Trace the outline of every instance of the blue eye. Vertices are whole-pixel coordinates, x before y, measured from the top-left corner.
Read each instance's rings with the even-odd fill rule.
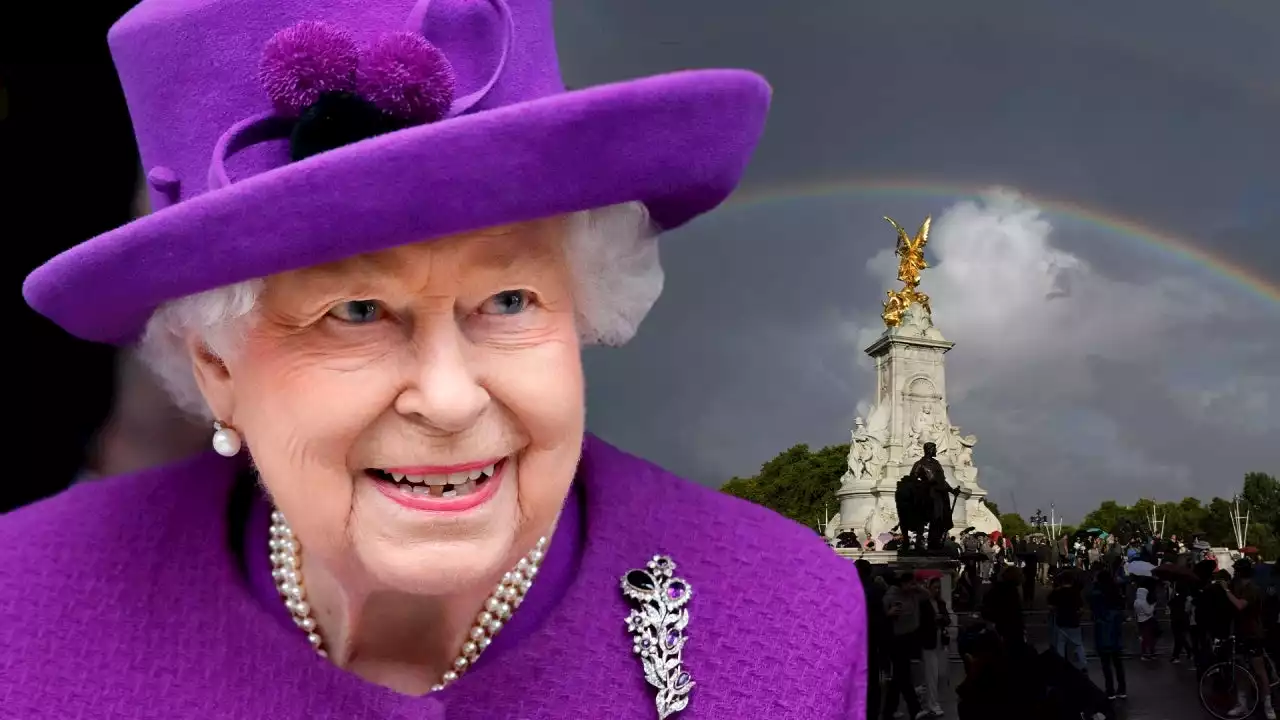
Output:
[[[488,299],[482,307],[481,312],[485,314],[508,315],[516,315],[526,310],[532,301],[531,293],[524,290],[511,290],[501,292]]]
[[[344,302],[336,306],[328,312],[330,316],[340,321],[353,324],[365,324],[376,321],[382,317],[382,307],[375,301],[360,300]]]

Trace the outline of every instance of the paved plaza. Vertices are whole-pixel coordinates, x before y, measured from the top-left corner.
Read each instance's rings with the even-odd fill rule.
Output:
[[[1128,699],[1116,702],[1117,720],[1205,720],[1211,718],[1200,706],[1196,693],[1195,669],[1188,663],[1173,665],[1168,661],[1166,651],[1165,659],[1145,662],[1136,659],[1126,660],[1125,667],[1128,683]],[[940,689],[940,694],[945,698],[943,705],[948,717],[954,719],[956,715],[954,688],[964,679],[963,667],[957,658],[950,666],[950,687]],[[1102,677],[1096,658],[1089,658],[1089,676],[1101,687]]]
[[[1128,699],[1116,701],[1116,720],[1205,720],[1212,717],[1200,707],[1194,665],[1185,659],[1177,665],[1169,661],[1172,649],[1171,636],[1166,625],[1161,639],[1157,644],[1158,660],[1142,661],[1136,657],[1137,643],[1136,625],[1130,621],[1125,627],[1126,648],[1132,653],[1123,660],[1126,675]],[[954,690],[964,678],[963,664],[954,654],[949,669],[949,685],[938,689],[948,718],[956,718],[956,702]],[[1048,646],[1048,612],[1034,609],[1025,614],[1028,639],[1041,651]],[[1099,687],[1103,687],[1101,668],[1092,648],[1093,625],[1086,620],[1082,625],[1090,679]],[[971,620],[971,615],[962,613],[959,619],[962,624]],[[1262,718],[1260,710],[1255,717]]]

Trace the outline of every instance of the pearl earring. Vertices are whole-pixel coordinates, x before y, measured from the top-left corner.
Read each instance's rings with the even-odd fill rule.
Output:
[[[242,439],[236,431],[220,422],[214,421],[214,431],[212,438],[212,448],[220,455],[227,457],[234,457],[239,453],[242,447]]]

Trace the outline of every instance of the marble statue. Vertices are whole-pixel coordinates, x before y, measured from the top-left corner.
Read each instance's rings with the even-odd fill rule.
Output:
[[[917,504],[910,502],[917,479],[904,486],[895,480],[906,475],[940,475],[942,484],[933,489],[945,492],[949,516],[934,524],[938,530],[973,526],[977,531],[991,533],[1000,529],[999,521],[982,502],[987,493],[979,484],[978,470],[973,453],[976,437],[962,435],[960,429],[952,425],[947,407],[945,356],[954,346],[933,323],[928,297],[919,290],[922,272],[929,266],[923,259],[931,223],[927,220],[912,238],[896,222],[888,220],[897,233],[895,251],[901,288],[890,292],[883,313],[885,330],[865,351],[876,363],[874,408],[852,428],[847,471],[836,494],[840,504],[839,531],[855,530],[859,537],[876,539],[899,527],[913,528],[914,517],[901,518],[900,507],[908,517],[916,513]],[[933,450],[929,472],[913,472],[917,462],[924,459],[926,444],[932,444]]]
[[[881,480],[889,455],[884,443],[887,420],[887,415],[877,407],[871,413],[869,426],[861,417],[855,418],[855,426],[851,434],[850,449],[848,455],[848,470],[842,482],[842,487],[848,485],[873,486]]]
[[[977,441],[976,436],[971,434],[967,436],[960,436],[959,426],[952,426],[951,431],[951,440],[955,449],[953,473],[957,480],[958,485],[967,486],[976,484],[977,470],[973,460],[973,448]]]
[[[951,427],[945,418],[938,418],[934,423],[929,436],[929,441],[935,444],[936,452],[940,455],[948,453],[951,449]]]
[[[905,452],[906,458],[918,457],[923,454],[924,445],[928,443],[936,444],[940,419],[936,420],[932,413],[932,408],[928,405],[924,405],[919,409],[908,434],[908,442]]]
[[[867,431],[862,417],[857,417],[851,435],[850,447],[847,458],[851,479],[855,481],[867,476],[867,462],[871,457],[869,443],[870,437]]]

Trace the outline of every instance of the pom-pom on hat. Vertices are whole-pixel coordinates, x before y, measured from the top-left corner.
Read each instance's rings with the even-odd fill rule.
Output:
[[[356,87],[356,73],[359,62],[359,49],[351,35],[336,27],[321,22],[305,21],[276,33],[265,45],[260,63],[260,79],[279,116],[295,119],[327,93],[352,93]]]
[[[373,47],[358,72],[358,86],[360,95],[388,114],[413,124],[433,122],[445,116],[454,101],[456,80],[453,68],[444,53],[417,33],[399,32],[382,37]]]
[[[762,132],[771,91],[761,77],[741,70],[687,71],[568,92],[561,80],[547,0],[143,0],[111,29],[108,39],[135,126],[154,213],[61,253],[27,277],[23,292],[31,306],[80,338],[111,343],[135,342],[155,308],[169,300],[240,281],[467,231],[634,201],[643,202],[660,229],[673,229],[720,204],[736,185]]]

